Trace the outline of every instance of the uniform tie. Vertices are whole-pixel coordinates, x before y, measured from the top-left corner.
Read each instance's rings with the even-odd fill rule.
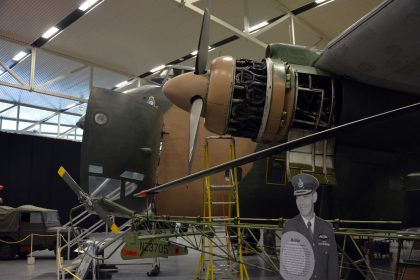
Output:
[[[309,221],[308,221],[307,225],[311,238],[313,238],[313,234],[311,226],[312,226],[311,222]]]

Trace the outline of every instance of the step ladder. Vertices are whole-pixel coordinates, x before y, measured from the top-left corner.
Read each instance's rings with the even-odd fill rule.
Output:
[[[227,279],[228,275],[232,278],[238,278],[233,276],[239,271],[239,280],[250,279],[245,265],[242,258],[242,252],[243,248],[241,232],[239,226],[234,229],[227,227],[228,223],[236,222],[240,223],[239,199],[237,173],[237,168],[230,168],[226,177],[228,183],[224,185],[216,185],[211,183],[210,176],[205,177],[203,181],[203,215],[202,219],[204,223],[208,223],[209,227],[214,228],[214,235],[201,235],[201,253],[199,263],[195,272],[194,279],[211,279],[215,279],[215,273],[219,278]],[[229,141],[229,160],[233,160],[236,158],[235,141],[233,137],[227,135],[225,136],[214,136],[206,137],[204,148],[204,165],[205,169],[210,168],[209,145],[209,141]],[[225,223],[227,225],[215,227],[212,224],[217,222],[218,225]],[[237,240],[236,244],[232,244],[232,237]],[[234,264],[238,264],[238,270],[234,269]],[[233,237],[233,230],[236,232]],[[216,211],[219,215],[214,215]]]
[[[104,266],[103,260],[101,264],[90,256],[99,257],[104,254],[104,250],[114,243],[122,239],[122,238],[126,233],[131,231],[132,225],[131,219],[129,219],[119,227],[119,232],[116,236],[110,232],[103,220],[98,217],[98,221],[92,220],[92,225],[80,232],[78,235],[71,238],[70,232],[70,228],[77,226],[91,216],[96,216],[95,213],[85,210],[61,227],[68,229],[68,241],[63,244],[57,232],[57,242],[58,246],[57,251],[61,252],[65,249],[67,249],[67,256],[63,256],[59,253],[57,255],[57,279],[64,279],[70,275],[78,277],[75,279],[84,279],[86,276],[88,271],[96,271],[97,267]],[[70,251],[66,248],[74,249],[78,248],[79,256],[72,260],[70,258]],[[104,236],[98,237],[91,237],[97,233],[100,228],[105,228]],[[63,260],[67,259],[66,263],[61,263],[60,256],[62,256]],[[110,219],[115,219],[112,215]]]

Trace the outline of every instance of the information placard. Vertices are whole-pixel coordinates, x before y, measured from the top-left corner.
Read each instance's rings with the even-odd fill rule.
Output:
[[[314,268],[314,255],[312,247],[310,243],[306,237],[300,233],[295,231],[290,231],[283,234],[281,240],[280,263],[280,273],[282,277],[286,280],[309,280],[313,274]]]

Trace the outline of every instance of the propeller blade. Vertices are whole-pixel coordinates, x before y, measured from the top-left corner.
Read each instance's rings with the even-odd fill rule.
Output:
[[[178,179],[149,189],[143,190],[138,195],[144,197],[148,195],[175,188],[175,187],[225,170],[228,168],[233,168],[265,158],[286,151],[310,144],[319,141],[334,137],[339,133],[348,132],[355,128],[370,124],[405,115],[409,113],[420,111],[420,103],[414,103],[414,104],[402,107],[392,110],[374,115],[361,119],[334,127],[300,138],[281,144],[262,150],[240,158],[212,167]]]
[[[68,172],[61,166],[58,171],[59,176],[65,181],[76,194],[83,203],[86,209],[93,209],[98,215],[111,229],[114,234],[118,234],[119,230],[118,226],[109,218],[108,213],[100,204],[99,200],[92,200],[74,180]]]
[[[189,124],[189,148],[188,169],[189,173],[191,172],[193,156],[194,156],[195,147],[197,139],[200,120],[200,117],[203,105],[203,100],[200,98],[196,98],[193,102],[191,106]]]
[[[58,171],[59,176],[64,180],[75,193],[79,199],[85,194],[85,193],[82,188],[78,185],[68,172],[61,166]]]
[[[203,74],[207,71],[205,70],[207,63],[209,39],[210,16],[208,8],[206,8],[204,14],[201,29],[199,42],[198,47],[198,51],[195,66],[195,74]]]
[[[98,215],[106,224],[111,230],[114,234],[118,234],[119,230],[118,226],[114,223],[113,222],[109,216],[109,213],[101,206],[101,202],[98,200],[94,200],[93,199],[92,204],[94,210]]]

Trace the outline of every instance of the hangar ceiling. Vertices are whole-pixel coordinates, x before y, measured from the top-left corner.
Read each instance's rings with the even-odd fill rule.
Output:
[[[76,140],[81,140],[82,130],[75,128],[75,123],[85,112],[91,86],[101,87],[123,91],[151,82],[152,70],[156,67],[175,63],[184,66],[193,66],[195,57],[192,53],[196,50],[200,29],[203,9],[208,6],[208,0],[89,0],[93,5],[84,12],[79,9],[85,0],[68,0],[64,1],[44,0],[31,1],[23,0],[0,0],[0,128],[4,131],[39,134]],[[265,45],[272,42],[292,43],[322,49],[334,38],[382,2],[381,0],[327,0],[320,4],[321,0],[212,0],[210,4],[211,20],[210,45],[218,45],[210,50],[208,62],[219,55],[228,55],[259,60],[263,58]],[[60,28],[50,39],[43,39],[42,35],[53,26]],[[267,20],[269,24],[253,32],[249,32],[255,26]],[[131,85],[120,87],[115,85],[128,80],[133,81]],[[20,60],[14,57],[21,51],[25,52]]]

